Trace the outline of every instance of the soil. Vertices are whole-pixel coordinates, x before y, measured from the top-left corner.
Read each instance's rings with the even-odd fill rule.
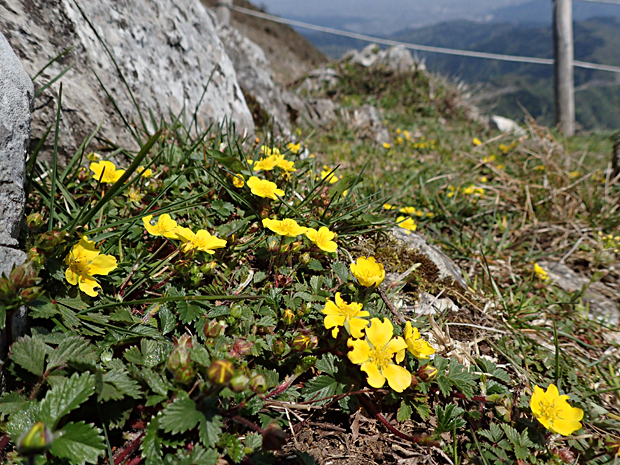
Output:
[[[327,57],[293,29],[285,25],[275,23],[243,14],[232,10],[231,24],[243,34],[262,48],[270,62],[274,81],[284,86],[292,83],[322,63],[328,61]],[[235,0],[234,5],[257,11],[263,11],[245,0]],[[205,5],[210,8],[215,8],[218,0],[202,0]]]

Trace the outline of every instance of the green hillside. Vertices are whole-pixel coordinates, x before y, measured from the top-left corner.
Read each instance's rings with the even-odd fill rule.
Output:
[[[503,62],[435,54],[418,53],[424,58],[430,70],[473,84],[482,83],[476,94],[479,103],[484,109],[516,119],[523,118],[522,106],[542,123],[553,124],[553,68],[549,66]],[[403,42],[523,56],[553,58],[552,30],[545,24],[500,24],[457,21],[421,28],[402,31],[390,37]],[[620,75],[584,69],[575,69],[577,121],[585,129],[601,128],[612,129],[620,127]],[[577,60],[615,65],[620,65],[620,18],[596,18],[585,21],[576,22],[574,26],[575,56]],[[308,35],[309,39],[325,52],[333,56],[351,47],[358,48],[364,44],[359,41],[326,36]]]

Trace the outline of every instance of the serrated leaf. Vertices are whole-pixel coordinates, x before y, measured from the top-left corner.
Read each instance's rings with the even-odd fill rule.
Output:
[[[340,279],[343,283],[347,282],[349,278],[349,267],[345,264],[342,262],[335,262],[330,265],[330,266],[332,270]]]
[[[162,335],[164,335],[172,331],[176,326],[176,318],[170,309],[168,305],[163,304],[158,312],[159,316]]]
[[[39,410],[39,404],[35,402],[28,402],[24,408],[11,415],[9,420],[4,427],[7,433],[10,435],[13,442],[17,443],[18,438],[24,433],[32,427],[36,420]]]
[[[161,427],[165,432],[174,434],[181,433],[194,428],[203,417],[205,416],[197,410],[195,402],[188,398],[178,398],[173,402],[168,404],[162,412],[159,422]]]
[[[222,432],[222,423],[221,416],[216,415],[212,412],[207,412],[202,417],[199,424],[199,436],[203,445],[208,448],[214,447],[218,441]]]
[[[413,406],[420,417],[425,421],[429,419],[431,415],[431,410],[428,404],[424,402],[415,402],[414,401]]]
[[[258,451],[262,446],[262,435],[258,433],[248,433],[246,436],[244,443],[246,448],[247,447],[254,451]]]
[[[220,455],[216,450],[212,449],[205,449],[199,445],[196,445],[188,458],[188,465],[216,465],[219,463]]]
[[[130,377],[126,370],[119,368],[115,368],[104,374],[103,379],[104,384],[111,384],[122,394],[136,399],[141,397],[142,393],[138,382]],[[102,399],[103,400],[110,400],[108,399]]]
[[[15,413],[25,408],[28,403],[25,397],[20,394],[16,392],[10,392],[6,393],[0,397],[0,413],[6,415]]]
[[[40,404],[39,419],[53,430],[55,429],[59,421],[66,415],[86,401],[94,392],[95,388],[95,383],[94,376],[88,373],[81,374],[75,373],[69,378],[65,378],[63,382],[55,386],[48,392]]]
[[[10,358],[17,364],[31,373],[39,377],[43,375],[44,371],[46,354],[51,351],[51,347],[47,346],[44,342],[42,337],[38,336],[29,337],[25,335],[16,342],[12,344],[10,351]]]
[[[181,301],[177,303],[177,308],[179,316],[180,321],[186,324],[192,322],[198,318],[203,312],[202,308],[196,304],[185,301]]]
[[[330,353],[325,354],[316,362],[315,367],[318,370],[326,374],[332,375],[336,373],[337,369],[335,365],[336,357]]]
[[[308,266],[309,269],[315,271],[323,271],[324,269],[320,261],[316,259],[312,258],[309,263]]]
[[[413,409],[411,403],[406,400],[403,400],[398,410],[397,415],[397,419],[399,422],[403,422],[411,418],[412,412],[413,414]]]
[[[258,320],[255,324],[258,326],[268,327],[277,325],[277,321],[276,320],[273,316],[269,315],[265,316],[264,316]]]
[[[148,339],[143,339],[141,342],[141,350],[143,357],[143,365],[149,368],[153,368],[166,360],[167,356],[167,350],[165,345],[156,341]]]
[[[159,465],[163,464],[161,443],[158,436],[159,424],[158,417],[153,417],[149,423],[145,431],[145,435],[141,444],[142,456],[145,460],[145,465]]]
[[[69,361],[94,361],[96,354],[94,347],[85,339],[79,336],[69,336],[61,341],[57,348],[50,354],[47,368],[50,372],[53,369],[61,366]]]
[[[143,357],[138,347],[132,346],[124,352],[123,356],[128,362],[133,363],[138,365],[142,365],[143,363]]]
[[[60,434],[54,439],[50,450],[52,454],[59,458],[66,459],[72,464],[97,463],[99,457],[105,453],[106,447],[101,435],[101,431],[92,424],[85,424],[85,422],[79,422],[77,423],[68,423],[60,430]]]
[[[191,360],[195,362],[199,365],[206,367],[210,366],[211,360],[209,353],[204,346],[197,346],[191,350],[190,355]]]
[[[333,377],[325,375],[320,375],[320,376],[313,378],[307,382],[304,390],[304,394],[306,401],[320,399],[334,395],[341,391],[339,384]],[[313,404],[319,406],[331,401],[331,399],[327,399]]]
[[[443,375],[439,375],[436,380],[437,384],[438,384],[441,391],[444,396],[448,396],[452,391],[452,384],[450,380],[445,376]]]
[[[310,280],[310,285],[314,294],[318,294],[321,289],[322,283],[322,277],[320,276],[312,276]]]
[[[171,386],[167,381],[162,378],[162,376],[147,368],[144,368],[141,372],[142,377],[151,389],[152,391],[164,396],[166,395],[168,391]]]
[[[475,386],[475,376],[467,370],[464,366],[458,363],[455,359],[451,359],[448,374],[446,375],[450,382],[469,399],[473,396],[473,386]]]

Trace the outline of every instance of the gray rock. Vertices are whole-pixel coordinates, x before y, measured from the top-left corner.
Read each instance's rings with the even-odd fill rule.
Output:
[[[276,133],[290,134],[290,120],[286,105],[283,98],[281,89],[273,82],[269,62],[263,50],[256,44],[241,34],[238,30],[231,26],[219,26],[216,31],[233,63],[238,81],[245,95],[250,95],[270,117],[270,123]]]
[[[407,234],[407,230],[397,227],[390,231],[395,238],[405,243],[407,247],[428,258],[438,268],[440,280],[444,279],[448,279],[453,281],[464,289],[469,288],[463,277],[464,273],[457,265],[438,248],[427,243],[425,239],[419,235],[413,232]]]
[[[522,136],[526,134],[526,131],[518,125],[518,123],[511,119],[496,115],[492,115],[490,119],[498,130],[504,133],[511,133],[517,136]]]
[[[391,140],[388,129],[383,125],[381,115],[376,107],[369,104],[366,104],[361,107],[354,110],[352,120],[352,127],[360,131],[362,135],[372,139],[379,144],[387,143],[391,143]]]
[[[397,73],[409,72],[417,70],[426,70],[425,65],[414,59],[408,49],[403,46],[397,46],[382,50],[377,44],[370,44],[360,51],[354,50],[350,50],[342,57],[341,61],[359,65],[370,68],[382,68],[390,70]]]
[[[306,92],[309,94],[323,90],[328,90],[334,87],[338,83],[340,78],[338,73],[335,69],[331,68],[320,67],[309,72],[307,76],[298,87],[297,91]]]
[[[308,103],[310,107],[310,118],[311,116],[310,124],[314,126],[326,126],[337,120],[336,106],[332,100],[325,98],[318,98],[316,99],[309,99]]]
[[[30,135],[31,112],[34,90],[32,82],[4,36],[0,32],[0,246],[17,247],[17,236],[24,212],[25,200],[24,188],[26,151],[29,143]],[[7,265],[6,261],[0,261],[0,270],[4,270]]]
[[[48,82],[70,66],[75,65],[62,78],[63,86],[61,148],[64,154],[71,156],[78,145],[101,121],[105,122],[99,134],[121,145],[135,148],[137,145],[99,83],[99,78],[124,115],[142,130],[142,124],[129,93],[130,89],[145,118],[145,125],[151,131],[148,109],[153,111],[157,118],[170,118],[170,112],[175,114],[186,113],[188,122],[198,105],[197,122],[202,128],[225,119],[235,123],[238,131],[252,131],[254,127],[251,115],[237,81],[233,65],[216,33],[212,14],[197,0],[101,0],[97,1],[75,0],[3,0],[0,4],[0,26],[30,75],[34,75],[53,59],[69,48],[74,48],[46,69],[36,80],[38,87]],[[58,82],[36,99],[33,121],[33,140],[39,139],[55,117]],[[119,77],[119,69],[127,82],[127,88]]]
[[[547,273],[550,280],[565,291],[571,293],[585,289],[582,296],[583,303],[589,307],[590,312],[588,317],[594,320],[606,323],[611,326],[617,327],[620,322],[620,311],[617,300],[617,296],[615,292],[599,282],[591,283],[589,279],[580,276],[563,263],[557,262],[537,262]]]

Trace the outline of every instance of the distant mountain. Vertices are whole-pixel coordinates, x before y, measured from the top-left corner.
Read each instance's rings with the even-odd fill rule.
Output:
[[[540,22],[549,24],[552,20],[552,3],[548,0],[533,0],[523,4],[506,6],[495,10],[490,13],[486,19],[487,21],[497,23],[533,23]],[[593,3],[573,2],[573,17],[575,21],[583,21],[591,18],[598,17],[607,18],[620,16],[620,6],[614,5]]]
[[[553,67],[549,66],[495,61],[429,53],[418,52],[419,57],[426,59],[427,66],[431,70],[471,84],[481,89],[477,95],[484,107],[504,116],[519,119],[524,116],[520,105],[545,124],[553,124]],[[549,22],[523,23],[519,21],[503,23],[464,21],[454,21],[421,28],[404,30],[387,37],[403,42],[512,55],[553,58],[552,32]],[[583,69],[575,69],[577,120],[584,128],[620,128],[620,74],[616,74]],[[575,56],[577,60],[620,66],[620,18],[612,16],[581,21],[574,23]],[[349,48],[361,48],[367,44],[363,42],[324,34],[311,34],[305,33],[306,37],[327,55],[338,57]]]

